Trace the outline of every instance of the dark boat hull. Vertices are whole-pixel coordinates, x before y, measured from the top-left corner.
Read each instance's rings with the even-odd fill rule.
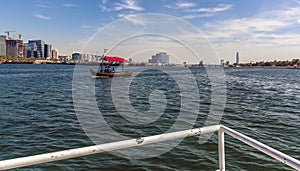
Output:
[[[101,78],[116,77],[131,76],[132,74],[132,72],[128,70],[123,71],[125,72],[117,73],[109,73],[101,72],[97,72],[91,69],[90,68],[91,75],[96,78],[96,77]]]

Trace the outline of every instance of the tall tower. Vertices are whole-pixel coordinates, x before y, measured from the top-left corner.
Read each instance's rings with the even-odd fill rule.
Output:
[[[2,35],[0,35],[0,56],[6,56],[6,36]]]
[[[236,56],[236,64],[239,64],[239,53],[237,51]]]

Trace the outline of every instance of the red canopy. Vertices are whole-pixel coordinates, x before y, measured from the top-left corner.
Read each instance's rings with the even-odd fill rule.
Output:
[[[126,61],[124,58],[116,57],[106,56],[105,55],[104,60],[114,62],[118,62],[122,63]]]

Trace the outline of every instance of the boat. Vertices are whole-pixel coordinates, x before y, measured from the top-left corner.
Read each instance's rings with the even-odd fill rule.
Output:
[[[115,73],[108,73],[101,71],[103,72],[99,72],[92,70],[94,69],[90,69],[91,74],[93,78],[104,78],[115,77],[130,76],[132,75],[132,72],[128,70],[123,71],[125,72]]]
[[[106,56],[103,55],[102,60],[102,62],[99,68],[99,71],[95,71],[92,69],[90,69],[90,71],[93,79],[94,78],[105,78],[116,77],[131,76],[132,74],[132,72],[127,69],[124,72],[123,69],[123,64],[126,60],[123,58],[118,57]],[[118,65],[122,65],[122,72],[115,72],[114,67],[111,71],[110,66],[120,66]],[[104,68],[105,66],[105,70]]]

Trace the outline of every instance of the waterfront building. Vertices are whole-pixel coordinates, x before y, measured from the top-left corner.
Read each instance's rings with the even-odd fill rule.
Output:
[[[58,59],[58,50],[57,49],[53,49],[52,51],[51,49],[51,59]]]
[[[36,51],[34,51],[34,57],[38,58],[42,58],[46,57],[44,55],[44,44],[45,44],[43,40],[29,40],[28,42],[30,46],[34,49],[35,47],[33,46],[35,43],[36,47]]]
[[[52,46],[49,44],[44,44],[44,58],[50,58],[51,56],[51,50]]]
[[[5,40],[6,42],[6,56],[15,57],[19,56],[18,55],[18,41],[14,39],[9,39]]]
[[[27,57],[33,57],[32,53],[33,55],[31,48],[28,43],[24,43],[24,46],[23,51],[24,57],[25,57],[29,58]]]
[[[21,58],[24,57],[24,47],[23,40],[19,39],[17,40],[18,52],[17,56]]]
[[[236,56],[236,64],[239,64],[239,53],[237,51]]]
[[[81,55],[80,52],[73,52],[72,55],[72,60],[79,61],[81,59]]]
[[[152,55],[151,59],[148,60],[149,63],[154,64],[168,64],[169,62],[169,55],[165,52],[160,52],[155,55]]]
[[[224,64],[224,59],[221,59],[220,61],[220,65],[223,66]]]
[[[1,35],[0,38],[0,56],[6,56],[6,36],[5,35]]]
[[[36,57],[36,58],[40,56],[38,53],[37,49],[37,45],[36,42],[32,41],[30,41],[26,44],[30,47],[27,48],[27,53],[26,51],[27,57]]]

